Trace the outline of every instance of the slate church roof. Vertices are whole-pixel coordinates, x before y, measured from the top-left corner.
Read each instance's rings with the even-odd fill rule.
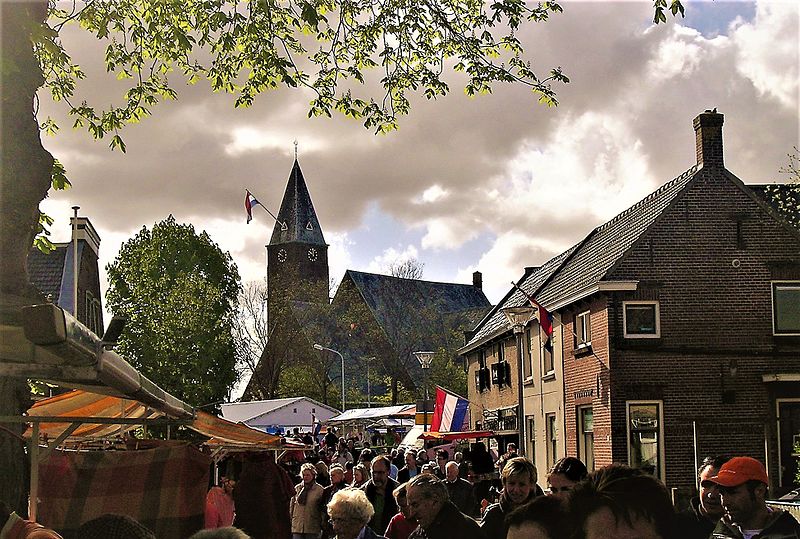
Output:
[[[322,230],[313,205],[308,188],[297,160],[295,160],[287,185],[270,241],[270,245],[292,242],[299,242],[314,245],[326,245]]]

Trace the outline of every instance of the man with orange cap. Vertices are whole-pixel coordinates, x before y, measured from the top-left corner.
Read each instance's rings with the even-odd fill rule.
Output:
[[[761,462],[751,457],[734,457],[722,465],[716,475],[709,479],[717,486],[725,514],[712,533],[711,539],[800,539],[800,524],[787,511],[773,510],[766,505],[768,482],[766,470]]]

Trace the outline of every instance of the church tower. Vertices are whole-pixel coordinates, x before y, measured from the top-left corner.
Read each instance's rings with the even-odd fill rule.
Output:
[[[275,317],[281,317],[289,301],[301,301],[327,304],[329,300],[329,287],[328,248],[305,181],[299,163],[295,160],[286,188],[270,241],[267,247],[267,276],[270,323],[278,322]]]

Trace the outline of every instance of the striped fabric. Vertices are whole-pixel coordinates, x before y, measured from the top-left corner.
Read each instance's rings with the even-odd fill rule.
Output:
[[[66,537],[75,537],[75,533],[82,523],[108,513],[128,515],[153,531],[158,539],[184,539],[203,527],[205,498],[208,484],[211,459],[187,444],[173,444],[160,448],[136,451],[54,451],[40,467],[39,498],[39,521],[44,525],[59,531]]]

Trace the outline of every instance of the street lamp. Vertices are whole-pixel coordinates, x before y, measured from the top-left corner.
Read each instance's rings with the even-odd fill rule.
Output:
[[[434,352],[428,351],[418,351],[413,353],[416,358],[419,362],[423,371],[424,381],[424,408],[423,412],[424,420],[423,432],[427,432],[428,428],[427,417],[428,395],[428,380],[429,374],[428,374],[434,354]]]
[[[523,334],[525,327],[534,314],[534,310],[532,306],[505,307],[502,311],[511,327],[516,337],[517,347],[518,394],[517,419],[519,438],[518,449],[520,456],[524,456],[526,447],[524,406],[523,395],[523,362],[524,360],[522,347],[523,345]]]
[[[343,355],[339,351],[314,343],[313,348],[319,351],[328,351],[336,354],[340,357],[341,361],[341,389],[342,411],[343,413],[345,410],[345,364]]]

